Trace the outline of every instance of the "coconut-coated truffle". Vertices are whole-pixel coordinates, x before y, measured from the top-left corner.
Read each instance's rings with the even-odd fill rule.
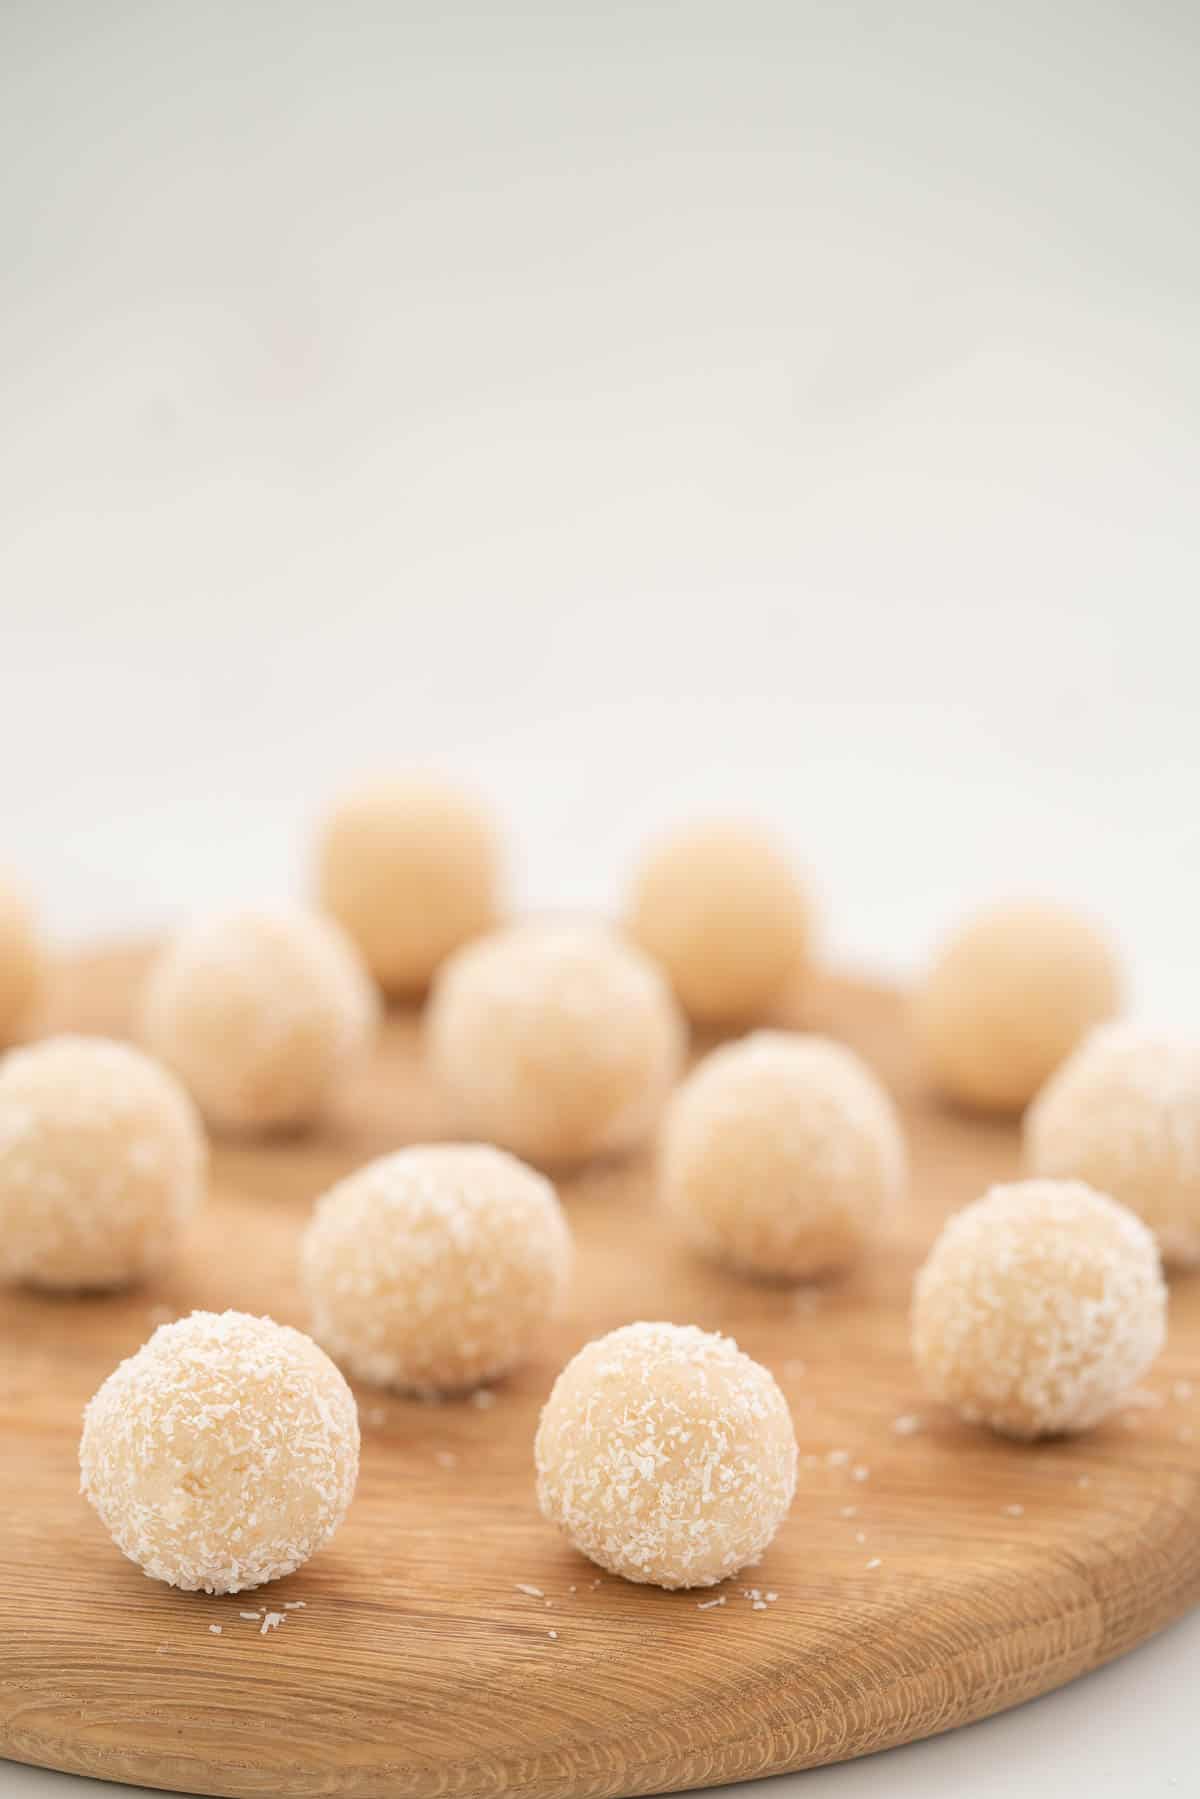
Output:
[[[1166,1293],[1153,1236],[1132,1212],[1079,1181],[1028,1180],[995,1188],[948,1220],[916,1279],[912,1323],[914,1357],[929,1394],[955,1408],[964,1419],[1019,1439],[1085,1431],[1108,1414],[1153,1362],[1165,1340]]]
[[[494,1142],[535,1163],[555,1164],[628,1149],[648,1132],[681,1065],[686,1034],[683,1022],[660,970],[634,946],[600,924],[530,923],[501,929],[460,950],[441,970],[431,994],[427,1030],[432,1067],[454,1106],[457,1126],[463,1135]]]
[[[121,1551],[149,1576],[185,1590],[234,1593],[293,1573],[330,1539],[345,1515],[358,1478],[359,1432],[356,1403],[341,1373],[311,1339],[266,1317],[202,1311],[158,1328],[147,1342],[108,1377],[85,1409],[80,1455],[82,1489]]]
[[[12,1042],[27,1024],[42,979],[43,957],[31,910],[22,895],[6,881],[0,880],[0,1045]]]
[[[9,1052],[0,1063],[0,1279],[59,1289],[105,1289],[135,1282],[168,1258],[185,1223],[202,1199],[208,1152],[199,1119],[184,1089],[166,1070],[130,1046],[100,1038],[62,1036]]]
[[[644,1322],[627,1325],[587,1344],[562,1370],[543,1409],[534,1447],[540,1508],[592,1562],[631,1581],[670,1588],[710,1586],[758,1560],[773,1539],[791,1504],[796,1482],[797,1448],[789,1409],[772,1375],[728,1338],[690,1326]]]
[[[374,780],[342,796],[325,822],[318,847],[318,891],[320,902],[341,924],[358,947],[370,971],[386,992],[398,995],[424,991],[439,964],[460,945],[492,928],[498,918],[502,880],[500,848],[492,821],[474,798],[431,776],[413,775]]]
[[[365,1380],[417,1392],[462,1391],[508,1373],[527,1359],[545,1323],[561,1306],[572,1258],[569,1228],[551,1182],[505,1152],[486,1145],[413,1146],[376,1160],[338,1183],[319,1201],[303,1241],[302,1272],[315,1336],[344,1367]]]
[[[720,1025],[757,1020],[769,1009],[807,961],[811,928],[809,898],[788,861],[770,839],[746,825],[711,823],[684,829],[650,850],[636,874],[626,922],[631,938],[662,965],[686,1013],[699,1024]]]
[[[1050,1075],[1091,1029],[1117,1013],[1122,1001],[1122,973],[1114,947],[1092,922],[1061,906],[1031,901],[996,905],[969,920],[948,938],[936,955],[914,1000],[913,1025],[917,1049],[931,1080],[949,1098],[970,1107],[995,1112],[1021,1111]]]
[[[661,1162],[661,1197],[688,1239],[700,1250],[738,1270],[767,1278],[804,1279],[850,1266],[903,1191],[906,1155],[898,1119],[890,1098],[865,1063],[850,1050],[823,1037],[762,1030],[710,1053],[675,1093],[666,1113]]]
[[[1200,1043],[1158,1035],[1124,1024],[1113,1024],[1095,1031],[1046,1084],[1025,1117],[1025,1153],[1030,1172],[1045,1177],[1076,1177],[1108,1193],[1138,1214],[1155,1234],[1163,1258],[1170,1266],[1200,1266]]]
[[[322,1113],[341,1078],[370,1045],[377,1024],[378,1004],[374,988],[351,942],[333,921],[299,908],[229,914],[180,931],[161,951],[150,970],[143,998],[141,1035],[148,1046],[181,1077],[211,1124],[228,1130],[261,1131],[310,1124]]]

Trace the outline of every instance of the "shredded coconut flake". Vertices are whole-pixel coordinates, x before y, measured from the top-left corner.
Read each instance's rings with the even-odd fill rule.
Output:
[[[269,1631],[278,1629],[286,1620],[284,1612],[268,1611],[263,1620],[260,1631],[260,1635],[266,1635]]]
[[[536,1586],[524,1583],[516,1583],[516,1590],[530,1597],[544,1598],[544,1594],[542,1590]]]
[[[872,1570],[881,1566],[881,1557],[872,1557],[866,1564],[867,1570]]]
[[[210,1624],[208,1628],[211,1634],[221,1634],[223,1627],[219,1624]]]
[[[901,1437],[911,1436],[919,1432],[922,1426],[922,1420],[920,1416],[915,1414],[904,1414],[893,1419],[891,1428],[894,1434]]]

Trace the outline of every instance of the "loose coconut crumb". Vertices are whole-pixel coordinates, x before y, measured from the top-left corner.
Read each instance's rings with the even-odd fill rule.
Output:
[[[892,1422],[892,1430],[895,1435],[902,1437],[907,1437],[918,1433],[922,1427],[922,1420],[920,1416],[915,1414],[905,1414],[896,1417]]]
[[[853,1480],[860,1483],[864,1482],[869,1478],[870,1470],[868,1466],[864,1464],[859,1464],[854,1467],[852,1471],[852,1476]]]
[[[848,1465],[850,1458],[850,1454],[848,1450],[836,1447],[828,1452],[826,1458],[827,1465],[831,1467],[842,1467]]]
[[[1024,1505],[1019,1503],[1011,1503],[1004,1508],[1005,1513],[1010,1516],[1016,1518],[1023,1517],[1025,1510]]]
[[[872,1557],[866,1564],[867,1570],[873,1570],[881,1566],[881,1557]]]
[[[285,1612],[268,1611],[263,1620],[259,1634],[265,1636],[269,1631],[277,1629],[286,1622]]]
[[[862,1545],[866,1543],[866,1533],[861,1530],[855,1533],[855,1544]]]
[[[211,1634],[221,1634],[223,1627],[219,1624],[210,1624],[208,1628]]]
[[[558,1636],[557,1630],[552,1629],[547,1632],[548,1637],[552,1640],[557,1640]]]
[[[855,1518],[858,1514],[859,1508],[855,1505],[844,1505],[840,1510],[840,1516],[845,1519],[850,1519]]]

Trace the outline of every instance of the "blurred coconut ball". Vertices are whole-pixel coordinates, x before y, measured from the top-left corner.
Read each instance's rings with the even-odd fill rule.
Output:
[[[596,924],[531,922],[498,930],[457,952],[438,973],[426,1017],[431,1065],[452,1103],[459,1133],[498,1144],[537,1164],[557,1164],[627,1149],[647,1135],[680,1068],[685,1044],[685,1027],[662,973],[648,957],[613,931]]]
[[[917,1277],[911,1318],[916,1365],[931,1396],[955,1408],[967,1422],[986,1424],[1001,1434],[1024,1439],[1084,1431],[1103,1419],[1139,1380],[1162,1348],[1166,1327],[1166,1293],[1153,1236],[1131,1211],[1080,1182],[1035,1179],[996,1187],[948,1220]]]
[[[4,880],[0,880],[0,1044],[12,1043],[27,1025],[43,978],[44,959],[31,908],[17,888]]]
[[[855,1261],[904,1191],[906,1159],[900,1124],[891,1099],[866,1064],[849,1049],[824,1037],[762,1030],[710,1053],[693,1071],[672,1097],[666,1115],[661,1154],[661,1191],[666,1206],[686,1236],[700,1250],[738,1270],[762,1277],[797,1280],[844,1269]]]
[[[498,836],[490,817],[472,797],[428,775],[376,779],[342,795],[325,821],[318,845],[317,880],[319,901],[353,939],[376,981],[390,995],[423,992],[443,960],[460,946],[493,927],[499,915],[502,874]]]
[[[739,1350],[733,1340],[692,1326],[639,1322],[619,1328],[586,1345],[562,1370],[543,1409],[535,1441],[538,1498],[542,1512],[594,1563],[629,1580],[672,1588],[710,1586],[762,1557],[786,1515],[796,1489],[797,1447],[789,1409],[771,1373]]]
[[[662,965],[685,1012],[700,1025],[719,1025],[754,1021],[763,1015],[807,964],[812,929],[811,906],[805,889],[785,856],[769,838],[744,824],[709,823],[686,828],[653,846],[637,870],[627,912],[627,929],[633,940]]]
[[[100,1038],[62,1036],[9,1052],[0,1063],[0,1279],[62,1289],[103,1289],[143,1279],[170,1256],[186,1223],[203,1198],[208,1149],[198,1117],[186,1092],[166,1070],[131,1046]]]
[[[81,1488],[122,1552],[150,1577],[189,1591],[232,1594],[290,1574],[328,1541],[345,1516],[356,1485],[360,1429],[354,1397],[338,1369],[308,1336],[266,1318],[228,1311],[198,1313],[161,1327],[103,1383],[85,1410],[80,1454]]]
[[[571,1261],[571,1234],[551,1182],[504,1151],[480,1145],[413,1146],[374,1161],[335,1185],[318,1203],[302,1246],[302,1280],[309,1300],[314,1335],[342,1365],[364,1380],[422,1393],[464,1390],[509,1373],[528,1358],[548,1319],[561,1308]]]
[[[352,943],[333,921],[300,908],[230,914],[182,930],[161,949],[150,970],[142,999],[141,1036],[150,1049],[179,1075],[212,1125],[229,1130],[262,1131],[310,1124],[323,1112],[340,1081],[371,1044],[379,1017],[375,990]]]
[[[1080,1179],[1106,1192],[1138,1214],[1154,1233],[1166,1263],[1185,1268],[1200,1265],[1200,1043],[1159,1035],[1119,1022],[1093,1032],[1046,1084],[1027,1113],[1024,1126],[1026,1160],[1031,1172],[1038,1176]]]
[[[975,1109],[1000,1112],[1019,1112],[1090,1030],[1114,1015],[1122,1004],[1123,981],[1120,961],[1109,939],[1089,920],[1061,906],[1029,900],[996,905],[967,920],[941,946],[914,997],[912,1020],[917,1051],[931,1080],[947,1097]]]

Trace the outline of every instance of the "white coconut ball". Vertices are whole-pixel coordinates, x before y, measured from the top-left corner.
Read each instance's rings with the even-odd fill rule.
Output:
[[[27,1025],[43,978],[44,957],[30,907],[16,888],[0,879],[0,1045],[13,1041]]]
[[[371,1043],[379,1015],[375,990],[352,943],[334,922],[300,908],[227,915],[181,931],[161,950],[150,971],[142,1000],[141,1035],[149,1047],[181,1077],[211,1124],[229,1130],[264,1131],[310,1124],[323,1112],[338,1084]]]
[[[642,1322],[622,1327],[586,1345],[560,1373],[541,1415],[535,1446],[538,1500],[544,1515],[562,1529],[576,1548],[600,1566],[631,1581],[671,1588],[711,1586],[759,1559],[772,1541],[791,1504],[796,1483],[797,1447],[788,1407],[771,1373],[740,1351],[732,1340],[691,1326]]]
[[[753,1022],[764,1014],[808,964],[812,932],[812,907],[805,888],[784,854],[766,835],[744,824],[713,822],[687,827],[651,848],[637,871],[628,908],[628,932],[639,945],[662,964],[686,1013],[698,1023],[710,1025]]]
[[[1076,1177],[1108,1193],[1138,1214],[1155,1234],[1164,1260],[1171,1266],[1200,1266],[1200,1043],[1156,1035],[1130,1025],[1114,1024],[1095,1031],[1044,1087],[1025,1118],[1025,1152],[1030,1172],[1045,1177]]]
[[[340,1182],[319,1201],[302,1243],[302,1280],[310,1303],[313,1333],[349,1371],[372,1382],[418,1392],[461,1391],[506,1374],[526,1360],[545,1324],[561,1307],[570,1267],[572,1240],[551,1182],[503,1151],[482,1145],[414,1146],[376,1160]]]
[[[318,898],[357,944],[373,976],[389,994],[423,992],[439,964],[459,946],[494,926],[499,913],[502,870],[497,834],[489,816],[472,797],[429,775],[413,774],[369,781],[342,796],[324,824],[318,854]]]
[[[1021,1112],[1044,1082],[1093,1028],[1115,1015],[1122,1005],[1124,981],[1120,960],[1108,937],[1089,919],[1059,905],[1036,901],[997,903],[965,921],[941,946],[913,997],[912,1022],[917,1051],[933,1084],[950,1099],[978,1111]]]
[[[64,1289],[98,1289],[125,1285],[149,1274],[171,1254],[183,1227],[203,1198],[208,1147],[189,1096],[169,1073],[135,1048],[101,1038],[62,1036],[9,1052],[0,1063],[0,1280]]]
[[[308,1336],[266,1318],[228,1311],[200,1312],[161,1327],[108,1377],[85,1409],[80,1455],[82,1489],[122,1552],[149,1576],[187,1590],[231,1594],[290,1574],[328,1542],[346,1514],[358,1476],[359,1430],[355,1401],[341,1373]]]
[[[662,974],[652,961],[616,933],[600,925],[538,921],[497,931],[462,949],[445,964],[434,985],[426,1024],[432,1066],[454,1108],[457,1127],[463,1135],[494,1142],[535,1163],[556,1164],[628,1149],[648,1133],[682,1064],[685,1026]]]
[[[738,1270],[762,1277],[797,1280],[843,1269],[854,1262],[904,1190],[906,1157],[899,1121],[891,1099],[866,1064],[848,1048],[820,1036],[762,1031],[710,1053],[675,1093],[666,1113],[661,1159],[661,1193],[666,1206],[686,1236],[698,1249]]]
[[[1110,1412],[1153,1362],[1165,1340],[1166,1293],[1153,1236],[1132,1212],[1078,1181],[1030,1180],[996,1187],[948,1220],[916,1279],[911,1325],[916,1363],[931,1396],[954,1407],[964,1419],[1021,1439],[1085,1431]]]

